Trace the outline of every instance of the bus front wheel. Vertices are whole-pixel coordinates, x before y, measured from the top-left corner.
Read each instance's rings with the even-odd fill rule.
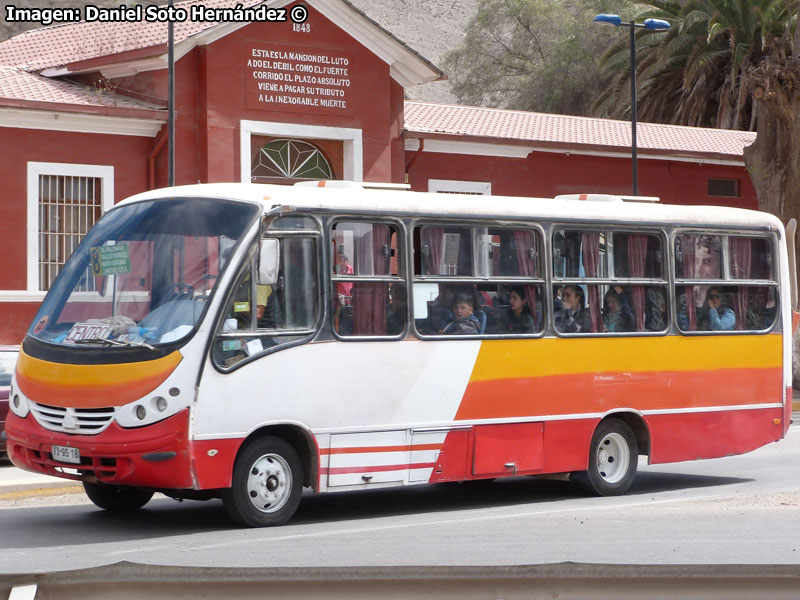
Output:
[[[588,470],[572,473],[571,478],[582,490],[592,495],[609,496],[625,494],[631,486],[636,473],[638,458],[638,447],[635,435],[631,429],[624,421],[617,419],[609,419],[600,423],[591,438]]]
[[[136,510],[144,506],[153,497],[153,492],[125,486],[118,486],[103,484],[84,482],[83,485],[85,492],[91,501],[100,508],[111,511],[131,511]]]
[[[223,493],[223,504],[229,516],[238,523],[250,527],[257,527],[281,525],[291,518],[299,504],[303,483],[303,469],[299,456],[292,446],[282,439],[274,437],[265,437],[251,441],[242,451],[235,463],[231,487]]]

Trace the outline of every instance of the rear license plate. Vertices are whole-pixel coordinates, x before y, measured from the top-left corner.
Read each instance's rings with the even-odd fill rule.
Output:
[[[79,448],[58,446],[53,445],[51,451],[53,459],[62,462],[74,464],[79,464],[81,463]]]

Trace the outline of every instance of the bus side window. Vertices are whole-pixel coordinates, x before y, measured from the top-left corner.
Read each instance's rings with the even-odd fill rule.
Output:
[[[255,264],[251,264],[249,269],[241,276],[230,298],[221,326],[214,344],[213,354],[215,362],[222,367],[230,367],[246,359],[260,354],[274,347],[307,339],[314,333],[318,312],[318,299],[316,242],[314,238],[298,237],[286,237],[281,242],[281,252],[278,279],[274,285],[254,285]]]
[[[677,315],[679,328],[684,332],[707,331],[764,331],[772,327],[778,312],[778,298],[771,239],[766,237],[755,237],[731,235],[714,235],[693,232],[677,236],[675,246]]]
[[[331,277],[332,319],[333,330],[341,337],[386,336],[398,336],[406,330],[407,298],[406,284],[399,274],[402,257],[398,250],[398,228],[392,224],[351,220],[335,222],[332,230],[333,250],[333,272]]]

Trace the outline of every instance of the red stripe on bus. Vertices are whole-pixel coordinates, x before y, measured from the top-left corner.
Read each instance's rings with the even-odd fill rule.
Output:
[[[776,403],[782,402],[784,397],[782,367],[725,369],[712,371],[614,372],[588,373],[480,381],[469,383],[456,416],[456,420],[512,418],[539,415],[601,414],[615,408],[632,407],[639,411],[715,407]]]
[[[439,450],[442,446],[441,442],[437,444],[403,445],[397,446],[379,446],[349,447],[320,449],[320,455],[326,455],[352,454],[367,453],[394,452],[426,450]]]
[[[407,464],[386,465],[374,466],[333,467],[323,468],[320,469],[320,473],[330,475],[345,474],[362,473],[367,474],[375,472],[396,471],[414,469],[433,468],[436,463],[409,463]]]

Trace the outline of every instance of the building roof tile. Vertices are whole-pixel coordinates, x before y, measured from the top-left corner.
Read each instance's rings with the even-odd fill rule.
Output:
[[[62,104],[73,109],[77,107],[108,107],[151,110],[161,108],[151,104],[107,91],[100,92],[92,86],[73,83],[25,72],[15,68],[0,66],[0,105],[12,103],[16,101],[27,103],[36,102]]]
[[[38,71],[102,57],[108,57],[132,51],[153,47],[155,52],[164,53],[154,48],[167,43],[167,24],[163,22],[146,22],[142,10],[143,21],[125,22],[77,22],[30,30],[0,43],[0,64],[14,66],[26,71]],[[174,23],[174,39],[176,44],[219,24],[218,22],[197,22],[188,20]],[[186,0],[176,3],[175,7],[187,9],[196,4],[201,4],[209,9],[234,7],[239,4],[246,8],[260,3],[265,0]]]
[[[629,149],[631,145],[631,121],[623,121],[500,109],[415,102],[405,102],[405,128],[410,133],[428,134],[474,138],[483,138],[487,141],[563,147],[583,147],[617,149]],[[755,132],[713,129],[639,122],[637,126],[637,148],[641,151],[707,156],[741,160],[743,149],[755,140]]]

